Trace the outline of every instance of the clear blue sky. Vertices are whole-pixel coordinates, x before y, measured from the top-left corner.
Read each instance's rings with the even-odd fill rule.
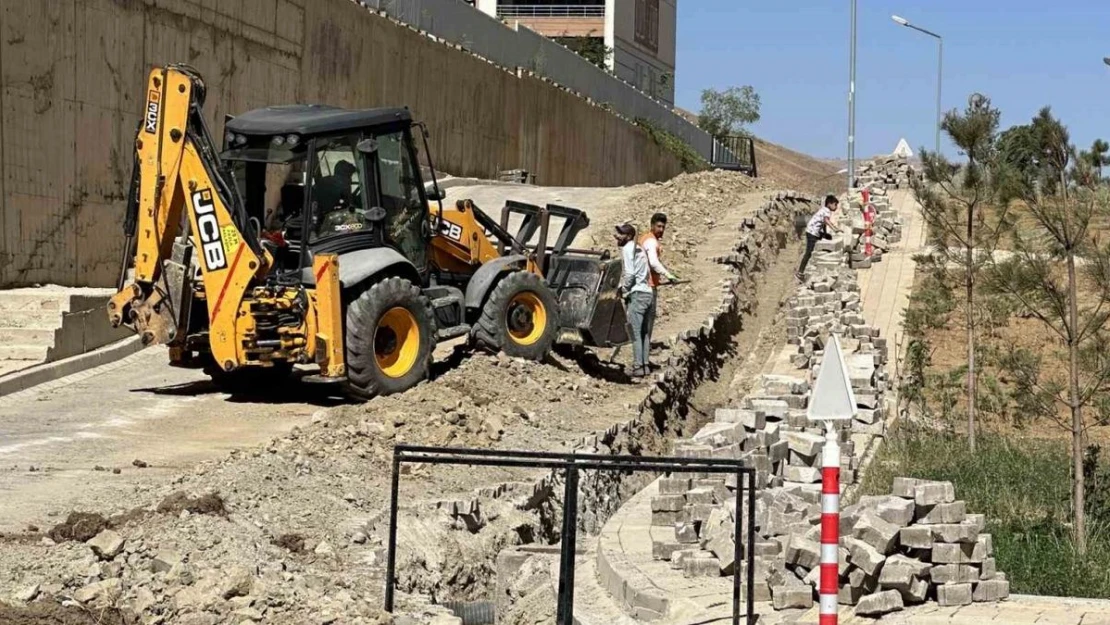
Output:
[[[963,108],[972,92],[984,93],[1002,112],[1002,128],[1029,121],[1041,106],[1049,105],[1070,129],[1073,143],[1085,149],[1095,137],[1110,138],[1110,69],[1101,60],[1110,54],[1110,0],[858,0],[856,139],[858,158],[891,152],[902,135],[914,149],[934,146],[937,46],[934,38],[894,24],[889,15],[897,14],[944,37],[943,109]],[[850,0],[678,0],[676,105],[698,112],[701,89],[751,84],[762,97],[762,119],[752,128],[759,137],[820,157],[846,157]],[[942,137],[942,149],[952,157],[956,151]]]

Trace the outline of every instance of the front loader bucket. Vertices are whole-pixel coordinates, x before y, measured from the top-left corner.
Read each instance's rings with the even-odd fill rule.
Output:
[[[620,259],[603,259],[599,257],[566,254],[555,257],[548,278],[548,283],[555,292],[559,301],[560,327],[577,330],[583,339],[583,344],[594,347],[612,347],[630,342],[626,312],[617,290],[622,269]]]

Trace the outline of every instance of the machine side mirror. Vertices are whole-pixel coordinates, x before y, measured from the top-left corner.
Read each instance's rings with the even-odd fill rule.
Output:
[[[437,186],[435,186],[430,188],[426,188],[426,195],[428,200],[439,201],[443,200],[447,197],[445,191]]]
[[[381,207],[372,207],[365,212],[365,217],[368,221],[375,222],[380,222],[385,220],[387,214],[385,209]]]
[[[378,148],[378,144],[376,140],[372,138],[367,138],[359,141],[356,147],[359,152],[366,155],[369,155],[377,152]]]

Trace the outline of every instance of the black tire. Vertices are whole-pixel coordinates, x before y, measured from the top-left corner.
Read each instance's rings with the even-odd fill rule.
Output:
[[[434,313],[431,304],[418,287],[407,280],[393,277],[375,284],[347,306],[346,315],[346,339],[345,343],[348,390],[354,396],[363,399],[405,391],[427,378],[435,345],[436,325]]]
[[[219,390],[232,394],[270,394],[275,386],[283,383],[289,378],[293,370],[293,364],[281,360],[270,367],[250,366],[227,372],[212,362],[207,363],[203,369],[204,373],[210,377],[213,383]]]
[[[475,329],[475,338],[481,346],[513,356],[539,361],[547,356],[557,335],[559,324],[557,302],[551,290],[538,275],[524,271],[515,271],[501,279],[487,299]]]

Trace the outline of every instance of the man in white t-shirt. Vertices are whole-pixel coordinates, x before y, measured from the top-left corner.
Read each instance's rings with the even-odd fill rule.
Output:
[[[826,237],[828,231],[839,233],[840,229],[833,220],[833,214],[838,210],[839,204],[837,197],[831,194],[826,196],[824,204],[811,218],[806,227],[806,247],[799,267],[795,275],[799,281],[803,281],[806,266],[818,241]]]

